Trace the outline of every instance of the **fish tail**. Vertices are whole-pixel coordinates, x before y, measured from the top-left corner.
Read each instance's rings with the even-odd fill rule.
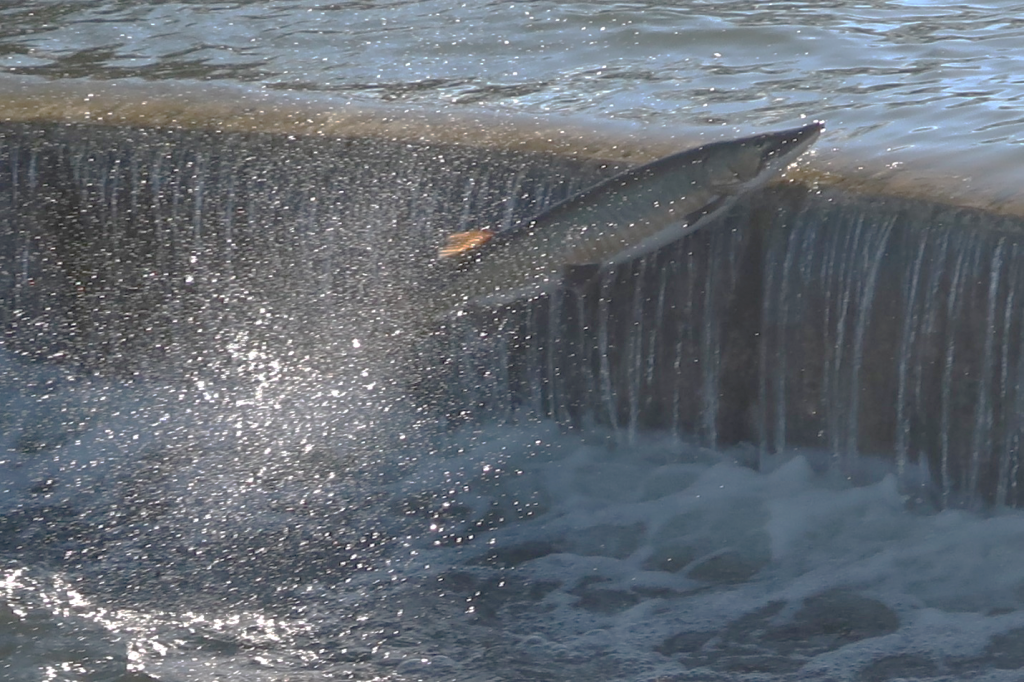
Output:
[[[447,237],[446,243],[439,251],[438,256],[443,259],[450,258],[462,255],[481,247],[493,238],[494,234],[492,230],[485,230],[473,230],[452,234]]]

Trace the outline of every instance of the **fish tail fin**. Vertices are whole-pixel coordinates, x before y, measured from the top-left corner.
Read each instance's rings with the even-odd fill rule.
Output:
[[[493,238],[495,233],[491,230],[481,229],[483,230],[473,230],[452,234],[447,237],[446,243],[439,251],[439,257],[443,259],[450,258],[463,255],[471,251],[481,247]]]

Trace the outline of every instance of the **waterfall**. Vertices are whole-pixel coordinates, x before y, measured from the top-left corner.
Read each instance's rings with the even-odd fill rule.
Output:
[[[713,446],[752,443],[764,456],[795,448],[816,448],[852,477],[864,456],[888,458],[904,486],[914,485],[919,471],[931,473],[937,505],[1022,505],[1020,455],[1024,408],[1024,330],[1018,304],[1023,299],[1022,219],[923,199],[782,183],[747,197],[710,226],[639,260],[613,268],[582,293],[565,291],[492,310],[475,309],[439,325],[446,332],[418,342],[408,328],[440,273],[433,255],[445,233],[485,225],[507,227],[617,169],[609,164],[547,153],[370,138],[324,138],[55,124],[4,124],[0,145],[0,318],[6,347],[25,358],[116,376],[158,375],[272,382],[282,362],[302,376],[358,376],[370,366],[396,391],[409,392],[451,428],[473,420],[553,419],[572,429],[604,428],[626,445],[642,430],[663,430]]]
[[[546,359],[550,375],[577,377],[576,393],[594,422],[631,436],[638,429],[666,429],[716,446],[749,441],[766,454],[792,448],[816,448],[832,454],[836,466],[854,476],[862,456],[887,458],[905,485],[917,485],[920,470],[932,472],[937,505],[1017,504],[1024,345],[1020,315],[1013,309],[1024,285],[1015,257],[1020,250],[1020,219],[900,197],[863,197],[825,188],[817,193],[781,185],[752,196],[717,225],[609,274],[577,304],[583,330],[593,330],[595,358],[580,377],[559,353]],[[566,344],[584,334],[578,320],[532,332],[564,336]]]

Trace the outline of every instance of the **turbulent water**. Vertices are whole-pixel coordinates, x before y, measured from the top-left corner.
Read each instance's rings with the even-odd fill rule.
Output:
[[[28,367],[7,357],[5,398],[9,444],[3,463],[5,571],[1,585],[5,679],[218,680],[420,679],[450,680],[1018,679],[1024,633],[1024,516],[1013,510],[985,517],[958,511],[932,512],[901,494],[892,475],[866,461],[857,487],[814,452],[781,456],[757,472],[739,464],[750,452],[717,452],[671,439],[641,436],[627,447],[616,447],[614,434],[566,435],[549,423],[487,425],[403,447],[401,433],[384,442],[308,447],[287,437],[294,412],[266,421],[278,436],[249,444],[207,386],[190,392],[153,383],[108,384]],[[320,427],[354,419],[322,408]],[[261,394],[272,403],[299,389],[278,386]],[[234,415],[252,419],[259,400]],[[70,412],[78,428],[68,434]]]
[[[544,406],[509,403],[488,420],[445,423],[406,398],[383,351],[367,344],[364,321],[305,307],[310,300],[270,281],[262,291],[280,294],[279,308],[244,310],[253,326],[202,342],[223,342],[217,366],[203,350],[179,349],[186,372],[169,377],[128,362],[128,371],[92,374],[9,347],[0,354],[0,677],[6,680],[579,680],[1018,680],[1024,661],[1024,518],[1017,510],[939,510],[898,483],[889,463],[863,458],[837,466],[831,452],[787,450],[771,457],[749,445],[716,452],[678,435],[595,428],[569,434],[537,416]],[[563,114],[597,120],[626,119],[659,129],[759,128],[809,117],[828,119],[826,146],[857,157],[939,159],[951,173],[1019,174],[1024,23],[1020,4],[690,2],[686,3],[282,2],[184,3],[105,1],[0,3],[0,69],[28,78],[232,82],[393,106]],[[115,336],[121,325],[98,293],[82,314]],[[354,221],[401,220],[376,199],[358,206]],[[231,323],[210,316],[173,320],[182,326]],[[483,368],[479,390],[508,380]],[[104,256],[117,260],[118,234],[111,229]],[[43,327],[45,300],[22,328]],[[933,473],[901,471],[902,482]]]

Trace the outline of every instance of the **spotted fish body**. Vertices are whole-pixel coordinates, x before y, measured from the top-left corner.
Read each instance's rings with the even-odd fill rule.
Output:
[[[789,165],[816,140],[824,126],[817,122],[799,128],[709,144],[660,159],[608,179],[554,206],[517,227],[497,234],[484,230],[453,235],[441,256],[460,262],[451,279],[450,307],[456,309],[471,301],[490,304],[532,297],[557,288],[567,268],[588,265],[607,267],[647,254],[703,226],[734,203],[741,194],[761,186]]]

